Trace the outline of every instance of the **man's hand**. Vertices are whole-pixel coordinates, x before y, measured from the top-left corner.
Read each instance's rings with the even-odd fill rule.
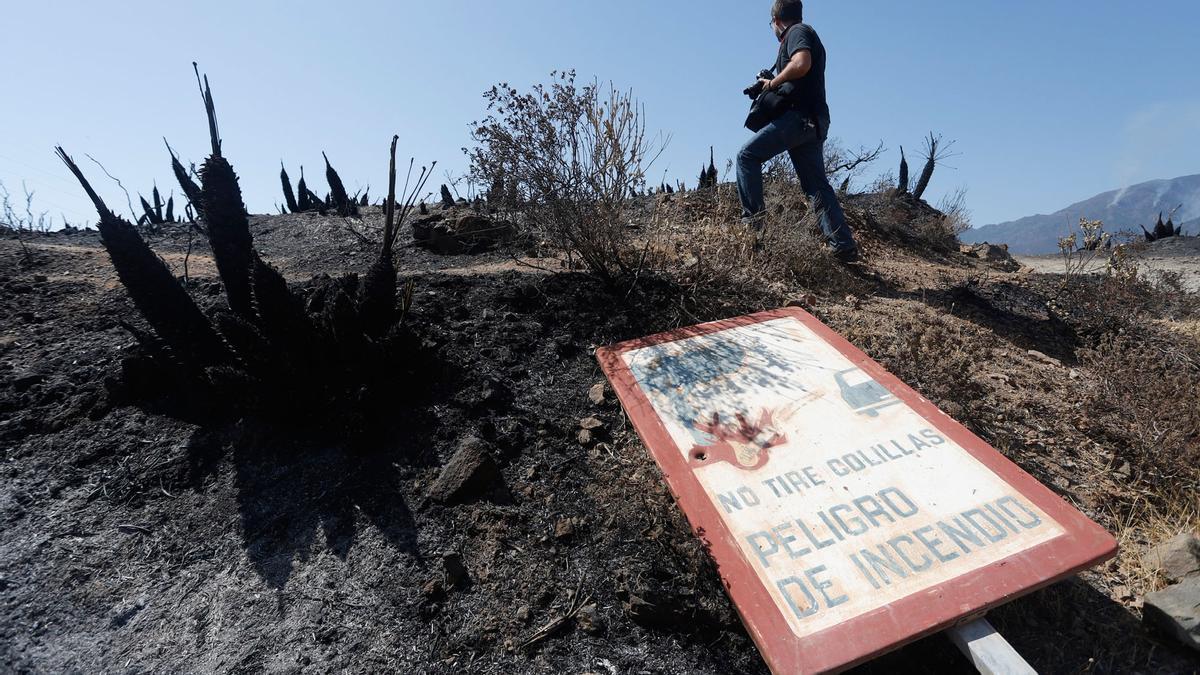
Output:
[[[764,91],[768,91],[772,89],[772,80],[763,78],[758,81],[762,86]]]

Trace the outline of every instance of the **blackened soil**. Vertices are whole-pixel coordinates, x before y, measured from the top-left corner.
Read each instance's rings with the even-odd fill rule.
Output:
[[[397,381],[396,388],[427,390],[428,406],[395,409],[396,437],[365,452],[314,442],[252,419],[201,426],[124,405],[109,392],[135,342],[117,323],[132,314],[121,288],[78,273],[103,253],[43,251],[38,267],[9,266],[2,284],[4,355],[0,434],[4,449],[0,558],[0,670],[46,672],[119,670],[500,672],[573,670],[755,672],[761,662],[720,588],[719,578],[613,403],[593,406],[586,393],[601,378],[592,355],[595,346],[670,326],[621,309],[631,298],[611,294],[586,277],[507,274],[483,276],[428,274],[420,278],[410,322],[444,368],[445,381]],[[505,483],[482,500],[450,508],[426,502],[425,491],[457,444],[472,435],[493,445]],[[584,447],[576,437],[581,417],[603,418],[608,433]],[[537,641],[540,629],[575,608],[581,610]]]

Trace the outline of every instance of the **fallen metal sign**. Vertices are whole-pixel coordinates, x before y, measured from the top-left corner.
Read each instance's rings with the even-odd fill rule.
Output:
[[[635,427],[656,460],[691,524],[710,547],[732,600],[769,666],[777,673],[836,671],[858,664],[921,637],[981,615],[990,608],[1081,571],[1115,555],[1116,541],[1098,526],[812,316],[798,309],[787,309],[676,331],[599,350],[599,360]]]

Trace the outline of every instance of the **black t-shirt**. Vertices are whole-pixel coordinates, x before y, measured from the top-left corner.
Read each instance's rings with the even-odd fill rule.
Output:
[[[812,64],[810,72],[804,77],[787,83],[780,93],[792,101],[794,106],[802,113],[816,119],[828,120],[830,115],[826,97],[825,79],[826,61],[826,51],[817,33],[811,26],[802,23],[794,25],[787,30],[781,44],[775,70],[776,74],[780,73],[796,52],[807,49],[811,52]]]

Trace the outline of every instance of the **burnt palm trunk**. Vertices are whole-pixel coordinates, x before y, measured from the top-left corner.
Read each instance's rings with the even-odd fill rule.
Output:
[[[940,137],[936,137],[931,133],[927,143],[927,149],[926,161],[923,170],[913,191],[913,196],[917,199],[921,199],[930,184],[936,165],[939,160],[938,149],[941,141]]]

